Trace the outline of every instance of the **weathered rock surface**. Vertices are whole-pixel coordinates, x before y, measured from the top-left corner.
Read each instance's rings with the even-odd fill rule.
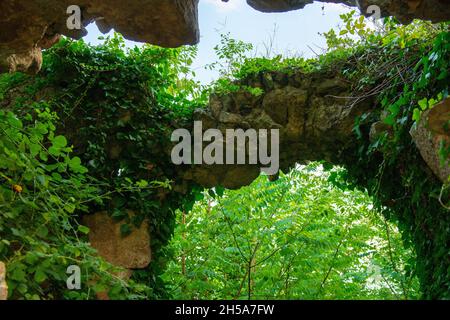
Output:
[[[83,224],[90,228],[89,239],[91,244],[105,260],[114,265],[128,269],[141,269],[147,267],[151,261],[151,256],[150,237],[148,227],[148,223],[144,222],[139,229],[133,228],[131,234],[125,237],[122,236],[121,229],[123,223],[117,222],[109,216],[107,212],[101,212],[91,215],[87,215],[83,217]],[[129,216],[134,216],[133,212],[129,211]]]
[[[7,300],[8,294],[8,287],[6,281],[6,267],[4,263],[2,262],[0,262],[0,300]]]
[[[356,117],[373,108],[370,100],[355,105],[347,98],[350,94],[350,85],[336,74],[325,74],[321,73],[305,74],[299,70],[289,75],[278,72],[263,72],[253,78],[244,81],[243,86],[260,87],[265,92],[257,97],[246,91],[233,92],[228,94],[211,96],[209,108],[196,111],[193,120],[202,121],[204,131],[210,128],[219,128],[226,138],[225,129],[279,129],[280,137],[280,169],[284,171],[299,163],[317,160],[326,160],[338,165],[342,160],[342,154],[349,146],[356,145],[356,137],[352,130]],[[180,168],[180,175],[187,180],[192,180],[206,187],[213,187],[219,185],[232,189],[238,188],[251,183],[261,172],[259,165],[239,165],[196,165],[188,168],[184,167]],[[226,144],[224,140],[222,149],[226,150]],[[249,151],[247,147],[245,151],[248,159]],[[204,143],[205,147],[210,143]]]
[[[359,9],[366,15],[370,16],[374,13],[367,10],[369,6],[376,5],[380,7],[382,16],[394,16],[403,23],[409,23],[414,19],[430,20],[436,23],[450,20],[450,4],[448,0],[357,0]]]
[[[426,111],[422,114],[421,119],[417,127],[411,130],[411,134],[416,145],[419,150],[422,157],[437,177],[443,182],[447,182],[450,176],[450,159],[447,159],[447,162],[442,163],[439,153],[441,147],[441,143],[443,143],[450,148],[450,99],[448,99]]]
[[[222,143],[224,152],[226,151],[226,129],[279,129],[280,135],[280,170],[286,171],[297,163],[325,160],[338,165],[345,163],[346,155],[351,154],[351,148],[358,144],[353,129],[356,117],[371,110],[376,105],[369,99],[355,104],[349,98],[351,90],[350,85],[337,73],[320,73],[306,74],[298,70],[290,73],[274,72],[262,72],[239,83],[243,88],[248,87],[263,89],[263,94],[259,96],[253,95],[244,89],[226,94],[210,96],[209,108],[197,110],[194,114],[194,120],[203,122],[203,133],[208,129],[216,128],[221,130],[224,139]],[[415,143],[427,165],[442,182],[446,182],[450,174],[449,160],[442,165],[439,154],[442,141],[450,147],[450,98],[429,110],[423,113],[421,121],[416,130],[410,131]],[[206,187],[222,186],[233,190],[249,184],[261,173],[261,165],[207,165],[203,164],[179,168],[179,174],[186,180],[190,180]],[[372,124],[369,137],[373,142],[382,134],[393,135],[391,127],[380,121]],[[247,142],[245,153],[248,163],[250,153]],[[203,145],[203,150],[211,143],[206,141]],[[234,152],[237,153],[236,142]]]
[[[169,47],[175,47],[185,44],[196,44],[199,39],[197,0],[157,0],[135,1],[104,0],[100,1],[80,0],[75,2],[67,0],[1,0],[0,5],[0,72],[13,71],[26,71],[32,73],[39,70],[42,62],[41,50],[50,47],[57,41],[60,34],[74,38],[80,38],[87,34],[83,26],[80,30],[68,30],[67,21],[70,15],[66,13],[69,6],[75,4],[82,9],[82,23],[84,27],[95,20],[101,31],[107,32],[113,28],[129,39]]]
[[[300,9],[304,8],[308,4],[314,3],[314,0],[247,0],[248,4],[255,9],[264,12],[282,12]],[[347,5],[356,6],[356,0],[325,0],[327,1],[318,0],[322,2],[337,3],[342,3]]]
[[[40,69],[42,62],[41,49],[49,48],[58,41],[60,34],[77,39],[86,35],[85,26],[94,21],[102,32],[108,32],[113,28],[124,35],[128,39],[169,47],[174,47],[186,44],[196,44],[199,40],[198,13],[198,0],[149,0],[143,1],[131,0],[127,1],[111,0],[78,0],[76,4],[82,9],[82,28],[78,30],[69,30],[67,26],[67,8],[74,3],[68,0],[1,0],[0,5],[0,72],[19,71],[34,73]],[[448,0],[327,0],[323,2],[341,3],[354,6],[358,5],[364,14],[371,15],[366,9],[371,5],[379,5],[383,16],[391,15],[395,16],[402,22],[409,22],[414,18],[427,19],[435,22],[450,20],[450,6]],[[250,5],[258,10],[266,12],[279,12],[300,9],[314,1],[310,0],[247,0]]]
[[[317,0],[321,2],[336,3],[340,3],[351,6],[358,6],[361,12],[369,17],[376,12],[367,9],[371,6],[378,6],[381,10],[380,12],[382,17],[389,16],[394,16],[404,23],[408,23],[415,19],[419,19],[430,20],[434,22],[440,22],[450,20],[450,6],[448,0]],[[281,12],[300,9],[314,2],[313,0],[247,0],[249,5],[258,10],[265,12]]]

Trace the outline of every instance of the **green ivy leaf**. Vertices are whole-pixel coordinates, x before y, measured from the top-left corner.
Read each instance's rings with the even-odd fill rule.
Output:
[[[419,101],[418,100],[418,104],[422,110],[426,110],[428,107],[428,100],[429,99],[425,98],[423,99]]]
[[[84,234],[89,234],[90,230],[88,227],[81,225],[78,226],[78,231]]]
[[[40,284],[40,283],[44,282],[47,278],[47,276],[44,271],[43,271],[39,269],[35,272],[34,279],[35,281]]]

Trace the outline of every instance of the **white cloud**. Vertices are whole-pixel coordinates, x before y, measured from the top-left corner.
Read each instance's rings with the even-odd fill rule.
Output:
[[[350,9],[354,9],[358,12],[359,11],[355,8],[349,8],[348,6],[341,4],[330,3],[327,3],[323,4],[325,12],[335,12],[340,14],[347,13],[348,13]]]
[[[215,9],[219,12],[228,12],[235,11],[241,8],[245,4],[245,0],[229,0],[228,2],[224,2],[221,0],[200,0],[202,1],[208,5],[215,7]]]

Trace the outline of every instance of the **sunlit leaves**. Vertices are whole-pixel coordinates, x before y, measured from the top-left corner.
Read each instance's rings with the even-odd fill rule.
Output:
[[[226,191],[221,197],[210,191],[203,201],[199,202],[186,218],[186,224],[181,224],[171,245],[176,255],[164,277],[169,283],[176,298],[215,299],[253,298],[268,299],[274,298],[303,299],[331,298],[336,299],[363,298],[395,298],[397,293],[401,291],[398,286],[400,278],[392,278],[383,230],[384,225],[382,218],[372,211],[370,201],[365,195],[359,192],[341,191],[327,182],[328,174],[322,171],[320,165],[312,164],[300,170],[295,170],[274,182],[269,182],[267,177],[260,177],[251,186],[235,191]],[[374,289],[365,283],[374,275],[370,270],[369,265],[379,265],[388,283],[378,280]],[[395,242],[395,251],[402,260],[410,253],[402,249],[398,233],[392,232]],[[331,267],[331,273],[322,287],[323,280]],[[251,278],[251,286],[249,291],[248,280],[249,269]],[[186,274],[180,273],[183,262]],[[389,285],[399,291],[390,292]],[[412,297],[416,289],[411,289]]]

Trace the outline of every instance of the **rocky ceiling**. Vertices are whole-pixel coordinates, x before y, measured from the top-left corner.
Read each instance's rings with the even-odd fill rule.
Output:
[[[175,47],[186,44],[194,44],[199,41],[198,10],[198,0],[76,0],[0,0],[0,72],[21,71],[32,73],[39,71],[42,61],[41,50],[52,46],[63,35],[77,39],[87,34],[84,27],[94,21],[102,32],[108,32],[113,28],[123,34],[127,39],[169,47]],[[370,5],[378,5],[383,16],[390,15],[395,16],[405,23],[409,22],[414,18],[427,19],[437,22],[450,19],[450,0],[329,0],[321,2],[341,3],[352,6],[358,6],[362,12],[368,14],[367,9]],[[300,9],[314,1],[311,0],[247,0],[248,4],[257,10],[265,12],[279,12]],[[74,3],[81,8],[82,16],[82,28],[73,30],[69,30],[67,26],[67,8]],[[227,2],[237,0],[215,0]]]

